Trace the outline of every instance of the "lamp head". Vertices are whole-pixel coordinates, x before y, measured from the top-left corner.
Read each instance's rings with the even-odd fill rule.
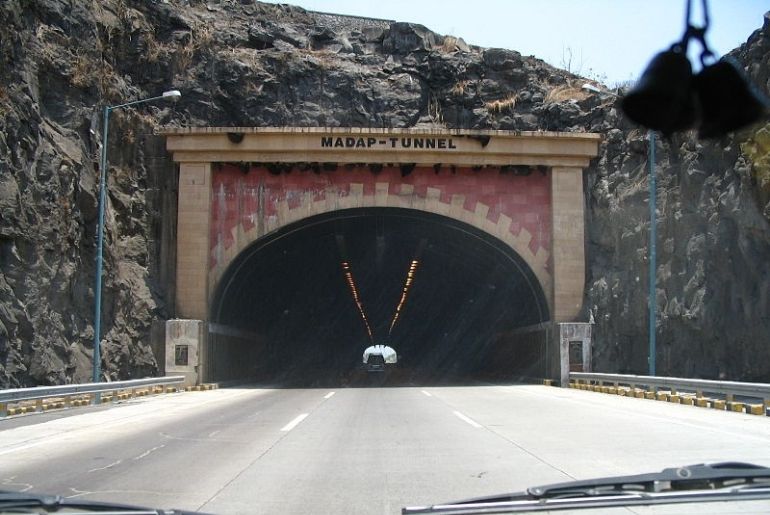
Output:
[[[181,92],[178,90],[170,90],[162,93],[162,99],[174,102],[178,101],[181,97]]]

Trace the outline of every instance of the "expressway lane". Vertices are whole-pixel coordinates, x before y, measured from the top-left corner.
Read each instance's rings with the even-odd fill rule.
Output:
[[[90,411],[53,420],[33,416],[0,422],[0,489],[25,490],[152,506],[192,509],[215,513],[398,513],[399,507],[515,490],[538,484],[597,476],[655,471],[665,467],[709,461],[743,460],[770,465],[770,418],[739,414],[573,390],[521,385],[515,386],[313,389],[226,389],[139,399],[107,410]]]
[[[213,390],[205,395],[183,394],[138,400],[111,409],[3,431],[0,421],[0,488],[52,493],[95,500],[105,500],[152,506],[198,508],[221,486],[258,458],[285,435],[279,431],[282,425],[301,411],[310,412],[324,400],[310,390]]]
[[[657,401],[624,397],[578,390],[521,385],[515,386],[476,388],[431,389],[435,397],[452,409],[459,410],[502,438],[528,451],[550,465],[577,479],[660,470],[666,467],[708,462],[743,461],[770,466],[770,418]]]
[[[259,466],[246,470],[201,509],[217,513],[253,513],[255,495],[259,500],[259,506],[268,513],[396,513],[403,505],[508,490],[513,482],[562,480],[568,477],[492,433],[461,419],[443,403],[425,396],[417,388],[340,389],[329,404],[325,404],[260,460]]]

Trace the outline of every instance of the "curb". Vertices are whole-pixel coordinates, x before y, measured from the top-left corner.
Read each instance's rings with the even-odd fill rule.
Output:
[[[599,393],[603,393],[649,400],[654,400],[678,404],[754,415],[759,416],[768,416],[769,406],[764,403],[756,404],[704,397],[693,394],[684,394],[673,391],[655,391],[619,386],[611,386],[583,383],[571,381],[568,388]]]

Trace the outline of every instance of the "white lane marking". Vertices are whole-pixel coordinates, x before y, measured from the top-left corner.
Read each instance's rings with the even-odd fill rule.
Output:
[[[122,463],[122,460],[117,460],[117,461],[110,464],[104,467],[96,468],[92,469],[88,471],[90,473],[109,469]]]
[[[331,391],[333,392],[330,392],[324,396],[324,399],[328,399],[332,397],[336,392],[335,391]]]
[[[214,430],[216,431],[212,431],[208,436],[209,437],[213,437],[221,431],[219,430]]]
[[[37,441],[32,443],[11,448],[6,450],[0,451],[0,456],[27,449],[35,447],[48,442],[59,440],[66,437],[68,435],[65,433],[46,439],[48,440]]]
[[[108,497],[110,498],[114,498],[116,494],[132,494],[136,497],[137,496],[147,497],[149,495],[158,495],[157,491],[128,490],[121,490],[117,489],[93,491],[81,491],[71,487],[68,489],[75,494],[71,495],[62,496],[68,499],[74,499],[85,495],[100,494],[113,494]],[[108,512],[112,514],[116,512]]]
[[[281,431],[287,432],[292,430],[294,428],[306,418],[309,414],[307,413],[303,413],[295,418],[281,429]]]
[[[481,428],[482,426],[475,421],[471,419],[463,414],[457,411],[452,412],[459,418],[472,426],[476,428]]]
[[[425,395],[429,397],[432,397],[432,394],[424,390],[421,390],[421,392]]]
[[[67,498],[73,498],[84,495],[88,495],[92,493],[93,492],[87,491],[81,491],[76,489],[72,487],[69,487],[70,491],[75,492],[75,495],[65,496]]]
[[[9,478],[3,479],[1,483],[4,486],[12,486],[14,487],[21,486],[25,487],[23,489],[13,488],[14,491],[19,492],[25,492],[30,490],[34,488],[34,485],[27,483],[15,483],[16,476],[14,476]]]
[[[160,445],[146,451],[140,455],[132,459],[134,460],[138,460],[143,458],[147,456],[153,452],[162,448],[165,447],[165,443]]]
[[[85,432],[94,428],[90,426],[66,430],[50,436],[42,436],[35,439],[7,449],[0,450],[0,456],[1,456],[25,450],[64,439],[72,438],[72,433]],[[156,418],[163,409],[163,408],[146,413],[137,415],[133,414],[107,422],[103,422],[99,424],[99,429],[102,430],[130,423],[135,424],[139,421],[148,418]],[[185,411],[195,408],[199,408],[204,405],[215,402],[222,402],[221,398],[218,397],[213,399],[195,404],[188,407],[177,407],[175,411]],[[241,396],[251,393],[248,389],[233,395],[225,397],[225,401],[234,399]],[[134,404],[130,407],[137,408],[142,407],[142,404]],[[106,410],[100,413],[108,413],[113,410]],[[173,410],[161,414],[173,413]],[[155,399],[149,398],[148,402]],[[223,390],[212,390],[218,392]],[[161,401],[165,399],[157,399]]]

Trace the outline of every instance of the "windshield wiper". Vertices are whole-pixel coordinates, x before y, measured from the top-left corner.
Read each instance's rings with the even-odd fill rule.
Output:
[[[46,512],[55,512],[61,509],[67,509],[70,514],[72,509],[81,510],[87,513],[101,513],[105,515],[188,515],[196,514],[201,515],[196,512],[173,510],[152,509],[127,505],[65,498],[61,496],[0,491],[0,512],[24,513],[24,509],[42,509]]]
[[[700,464],[676,468],[669,468],[657,473],[603,478],[568,482],[528,488],[525,492],[489,496],[430,506],[402,508],[402,514],[435,513],[497,513],[528,512],[567,509],[659,504],[663,504],[770,499],[770,468],[739,462],[727,462],[714,464]]]

